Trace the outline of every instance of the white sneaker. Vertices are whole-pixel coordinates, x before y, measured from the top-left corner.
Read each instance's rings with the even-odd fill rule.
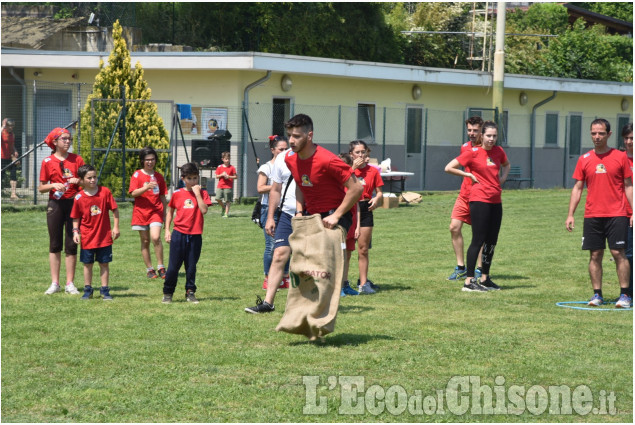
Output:
[[[68,283],[65,288],[65,292],[72,295],[76,295],[81,294],[71,281],[71,283],[70,283]]]
[[[55,283],[52,283],[51,285],[45,293],[45,294],[50,295],[52,294],[60,291],[60,287],[59,284]]]

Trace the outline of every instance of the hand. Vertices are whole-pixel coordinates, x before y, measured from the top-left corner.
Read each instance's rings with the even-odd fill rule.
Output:
[[[369,202],[369,211],[370,211],[374,210],[377,206],[378,198],[376,197],[374,198],[372,198]]]
[[[360,235],[360,229],[358,228],[356,228],[354,234],[355,241],[356,240],[358,240]]]
[[[55,190],[64,191],[66,188],[67,187],[63,184],[65,183],[51,183],[51,184]]]
[[[113,240],[117,240],[120,235],[120,232],[118,227],[114,227],[111,232]]]
[[[268,235],[272,237],[274,237],[275,233],[275,220],[271,219],[268,219],[266,222],[265,226],[265,230]]]
[[[78,245],[80,244],[80,238],[81,240],[80,233],[78,232],[74,232],[73,235],[73,242]]]
[[[195,195],[200,196],[201,192],[201,186],[199,185],[196,185],[192,186],[192,191]]]
[[[570,232],[572,232],[575,227],[574,225],[574,221],[575,221],[573,216],[569,216],[566,221],[565,225],[567,230]],[[632,221],[632,218],[631,219]]]
[[[472,181],[474,183],[479,183],[478,179],[471,173],[467,173],[467,177],[469,177]]]
[[[79,184],[80,180],[78,177],[73,177],[69,179],[68,178],[68,182],[71,184],[77,184],[75,185]]]
[[[145,182],[144,185],[147,191],[148,190],[152,189],[158,186],[158,182],[154,181],[149,181],[151,182]]]
[[[339,221],[339,217],[336,217],[335,214],[332,214],[328,216],[323,218],[322,220],[324,227],[328,229],[332,229],[337,225]]]
[[[352,168],[355,169],[356,169],[360,168],[366,164],[364,158],[359,157],[361,158],[356,158],[353,162]]]
[[[164,236],[165,241],[169,244],[171,241],[171,232],[166,228]]]

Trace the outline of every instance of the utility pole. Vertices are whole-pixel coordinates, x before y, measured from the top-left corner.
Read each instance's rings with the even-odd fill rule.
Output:
[[[501,134],[501,130],[503,107],[504,81],[504,75],[505,57],[504,53],[505,35],[505,19],[506,13],[504,1],[497,1],[496,33],[496,42],[494,58],[493,88],[492,93],[493,97],[492,104],[496,112],[496,121],[499,127],[499,134]]]

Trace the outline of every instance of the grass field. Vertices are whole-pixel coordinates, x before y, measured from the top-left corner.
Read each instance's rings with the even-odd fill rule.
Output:
[[[569,234],[564,227],[569,197],[567,190],[505,191],[503,224],[491,276],[504,290],[482,294],[460,292],[460,284],[446,280],[455,264],[447,225],[456,193],[436,193],[424,197],[421,204],[376,212],[370,278],[383,288],[375,295],[342,298],[335,332],[321,342],[310,343],[303,337],[273,331],[285,307],[286,291],[278,293],[274,314],[253,316],[242,311],[261,295],[263,238],[261,230],[250,221],[251,205],[232,207],[233,217],[221,220],[219,206],[208,212],[197,278],[199,305],[184,303],[182,273],[173,305],[162,305],[162,280],[147,281],[140,254],[137,232],[130,231],[130,204],[121,204],[122,237],[115,242],[111,276],[113,302],[105,303],[98,297],[85,303],[67,294],[43,295],[50,283],[47,259],[48,241],[44,211],[3,212],[1,216],[2,396],[2,422],[629,422],[633,421],[633,311],[587,311],[556,307],[555,302],[587,300],[592,295],[587,270],[588,254],[580,250],[583,207],[578,208],[576,232]],[[604,298],[616,298],[619,294],[614,265],[605,255]],[[572,394],[558,403],[551,390],[555,387]],[[494,395],[494,412],[487,411],[489,392]],[[81,263],[77,270],[76,286],[83,286]],[[352,260],[350,277],[357,280],[357,262]],[[469,244],[469,226],[463,233]]]

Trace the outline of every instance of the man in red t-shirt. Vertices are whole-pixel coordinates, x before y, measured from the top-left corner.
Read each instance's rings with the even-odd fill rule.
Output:
[[[606,240],[615,262],[621,290],[620,297],[616,304],[616,308],[630,308],[633,300],[628,294],[630,267],[625,255],[626,242],[625,237],[629,224],[632,226],[632,215],[628,216],[627,208],[632,206],[632,172],[626,154],[608,146],[608,139],[611,135],[610,124],[607,120],[599,118],[591,123],[591,137],[595,148],[581,156],[578,161],[573,176],[576,182],[572,190],[566,227],[570,233],[574,228],[574,213],[580,201],[585,183],[587,187],[587,197],[585,206],[582,249],[590,251],[589,272],[594,294],[588,305],[597,306],[603,304],[602,289],[602,262]]]

